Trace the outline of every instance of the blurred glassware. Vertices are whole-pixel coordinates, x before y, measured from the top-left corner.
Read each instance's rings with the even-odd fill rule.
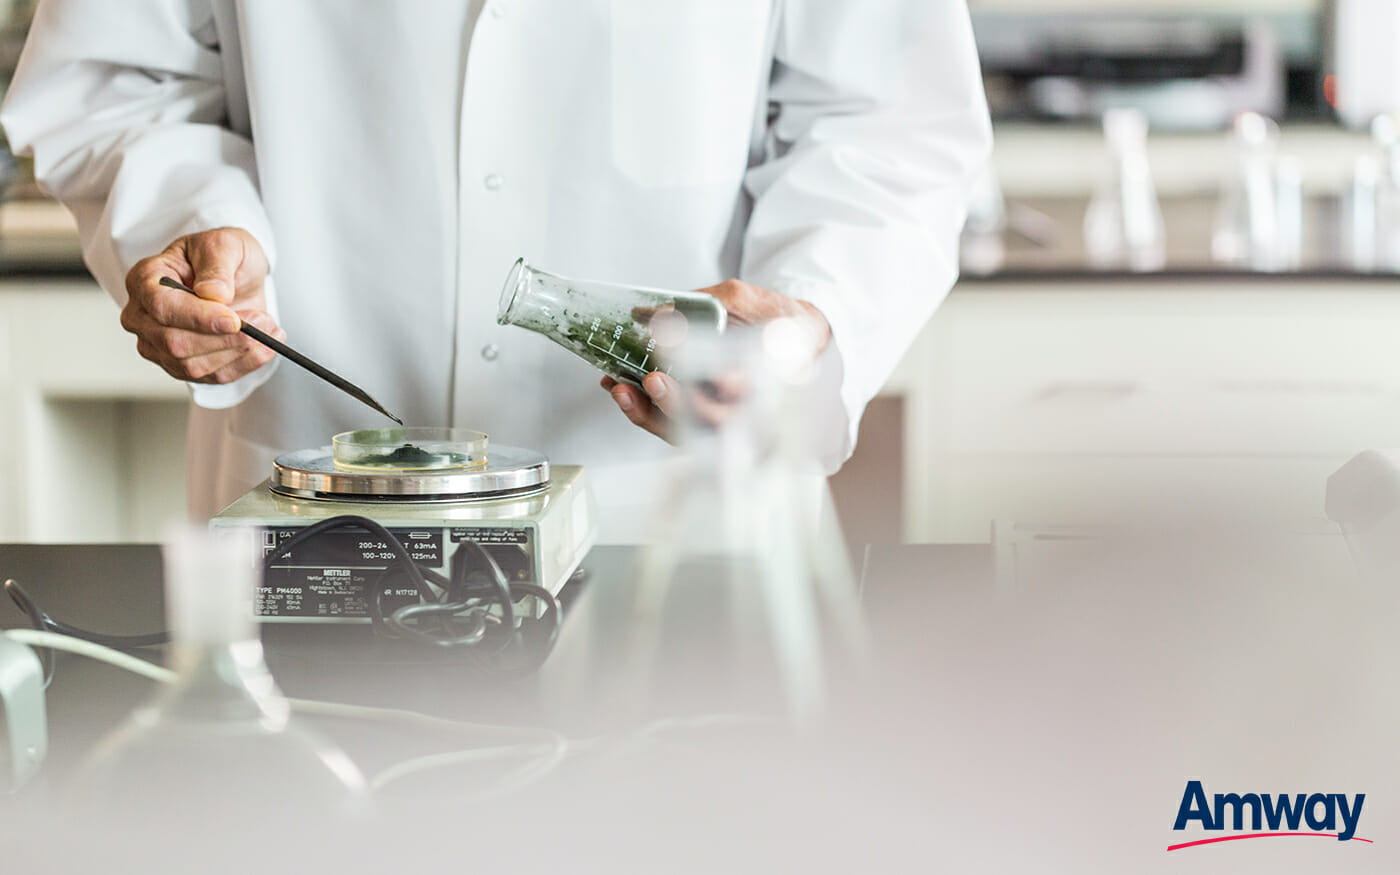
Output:
[[[1148,124],[1145,114],[1133,109],[1112,109],[1103,114],[1103,127],[1112,157],[1111,176],[1102,183],[1091,199],[1084,220],[1085,245],[1090,266],[1099,269],[1124,269],[1141,272],[1160,271],[1165,265],[1165,241],[1164,222],[1146,153]]]
[[[1374,221],[1375,269],[1394,272],[1400,271],[1400,134],[1395,117],[1387,112],[1372,119],[1371,132],[1377,155],[1377,174],[1374,192]]]
[[[217,535],[193,527],[176,533],[164,547],[167,622],[171,633],[170,664],[178,677],[97,746],[75,789],[79,802],[96,807],[88,813],[147,823],[153,817],[195,828],[230,830],[257,824],[279,825],[292,815],[309,823],[363,811],[369,802],[363,776],[343,752],[311,733],[291,717],[290,704],[277,687],[265,663],[252,604],[258,575],[252,531]]]
[[[1279,156],[1276,167],[1275,182],[1275,192],[1279,249],[1279,270],[1296,271],[1301,269],[1303,260],[1303,247],[1306,230],[1304,216],[1304,202],[1302,184],[1302,160],[1294,155]]]
[[[799,728],[814,726],[825,716],[833,682],[858,665],[864,646],[855,580],[823,474],[816,461],[812,403],[817,390],[814,334],[807,323],[785,318],[759,326],[740,326],[687,344],[674,358],[680,414],[675,427],[686,457],[657,511],[658,539],[642,551],[635,580],[591,586],[565,630],[546,671],[555,670],[550,684],[574,703],[562,705],[575,720],[582,710],[594,730],[600,720],[622,729],[661,719],[724,713],[772,717]],[[618,611],[631,617],[625,636],[615,634]]]
[[[1279,225],[1277,158],[1278,125],[1270,119],[1256,113],[1246,112],[1236,117],[1232,134],[1234,161],[1223,184],[1212,240],[1212,255],[1216,261],[1226,265],[1268,272],[1281,270],[1285,260]]]
[[[1350,188],[1344,197],[1342,213],[1343,219],[1343,236],[1347,244],[1347,258],[1349,266],[1356,271],[1365,273],[1374,272],[1377,264],[1377,217],[1376,213],[1379,181],[1381,171],[1379,161],[1372,155],[1359,155],[1355,160]]]
[[[1004,235],[1007,229],[1007,213],[1005,199],[993,166],[989,162],[974,183],[970,197],[967,217],[961,238],[960,264],[963,270],[973,274],[986,275],[998,270],[1004,265],[1006,250]]]

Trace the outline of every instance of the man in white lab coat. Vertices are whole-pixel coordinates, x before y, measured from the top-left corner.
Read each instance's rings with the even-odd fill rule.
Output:
[[[206,516],[262,479],[278,452],[327,444],[335,431],[381,425],[368,410],[237,334],[239,318],[278,335],[362,386],[413,425],[451,425],[483,430],[499,441],[541,450],[559,463],[587,463],[605,512],[604,540],[630,537],[626,505],[645,505],[649,462],[664,458],[666,445],[639,428],[664,429],[664,383],[599,391],[596,372],[539,336],[494,322],[498,289],[516,256],[568,276],[719,293],[737,322],[799,312],[820,326],[830,390],[821,430],[829,469],[849,456],[861,412],[953,282],[967,187],[989,150],[989,124],[964,0],[148,0],[43,0],[0,118],[15,150],[33,156],[37,179],[77,216],[88,267],[117,302],[141,354],[192,385],[188,464],[192,512]],[[162,274],[192,283],[203,300],[156,285]]]

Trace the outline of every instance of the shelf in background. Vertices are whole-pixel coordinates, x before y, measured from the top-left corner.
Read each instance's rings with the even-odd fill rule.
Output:
[[[90,276],[84,263],[76,224],[67,210],[55,201],[34,199],[8,201],[0,206],[0,277],[77,278]]]

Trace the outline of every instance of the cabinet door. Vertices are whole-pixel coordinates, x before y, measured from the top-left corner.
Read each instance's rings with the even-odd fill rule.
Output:
[[[1393,353],[1393,337],[1400,320],[1400,300],[1383,285],[1362,282],[1319,284],[1283,281],[1188,286],[1159,282],[1078,289],[1048,285],[960,287],[920,338],[921,378],[911,382],[906,520],[913,540],[984,540],[992,518],[1044,525],[1175,494],[1183,502],[1225,502],[1242,513],[1319,517],[1324,475],[1363,448],[1396,445],[1400,433],[1400,358]]]
[[[50,281],[17,279],[0,282],[0,424],[0,494],[7,499],[0,508],[0,540],[66,542],[157,540],[166,522],[184,515],[184,422],[188,390],[135,353],[134,340],[119,327],[116,306],[91,280]]]

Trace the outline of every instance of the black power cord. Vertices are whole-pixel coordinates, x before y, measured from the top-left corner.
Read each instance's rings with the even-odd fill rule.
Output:
[[[118,650],[130,650],[163,645],[170,641],[169,632],[142,635],[118,636],[84,630],[55,619],[41,608],[16,580],[8,579],[4,581],[4,589],[11,599],[28,618],[34,629],[75,637]],[[35,648],[41,662],[44,687],[48,687],[52,679],[54,668],[52,649],[47,648]]]
[[[490,552],[474,541],[462,541],[453,556],[448,577],[415,564],[402,543],[382,525],[364,516],[344,515],[322,520],[289,538],[264,557],[264,574],[296,547],[328,531],[358,528],[382,539],[394,556],[393,562],[382,572],[367,603],[371,624],[377,635],[410,640],[438,649],[459,648],[473,655],[483,667],[498,673],[528,673],[541,665],[557,639],[562,618],[561,602],[547,590],[535,584],[509,582]],[[54,632],[124,651],[162,645],[171,641],[169,632],[127,636],[110,635],[74,627],[47,614],[15,580],[5,580],[4,589],[37,630]],[[388,582],[396,575],[409,579],[419,600],[385,614],[383,600]],[[545,606],[542,616],[517,618],[515,603],[532,595]],[[46,687],[53,677],[53,658],[49,648],[38,648]]]
[[[381,575],[366,603],[372,626],[384,637],[412,639],[436,648],[470,648],[492,670],[504,672],[529,671],[538,667],[548,655],[558,635],[563,610],[556,596],[536,584],[511,583],[490,553],[475,541],[463,540],[452,558],[449,577],[416,565],[400,541],[380,523],[363,516],[345,515],[322,520],[284,541],[264,558],[265,573],[297,546],[331,530],[361,529],[383,540],[395,558]],[[420,600],[385,614],[383,597],[394,574],[408,578]],[[541,618],[516,618],[515,602],[532,595],[546,606]],[[523,646],[525,628],[534,623],[546,623],[545,634],[529,647]],[[491,606],[499,607],[499,614],[492,614]]]

